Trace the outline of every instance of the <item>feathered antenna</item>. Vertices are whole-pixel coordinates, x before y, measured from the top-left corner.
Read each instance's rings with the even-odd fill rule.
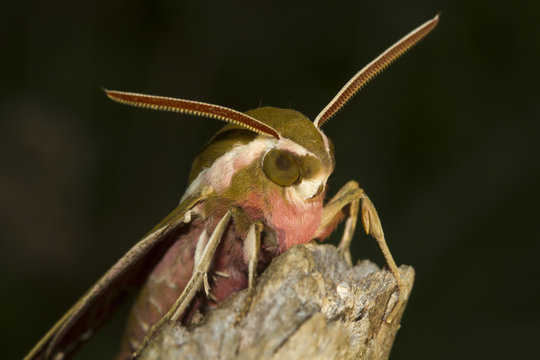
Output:
[[[439,15],[419,26],[397,42],[358,72],[337,94],[332,100],[318,115],[314,121],[315,127],[320,127],[333,116],[339,110],[368,82],[400,56],[413,46],[435,28],[439,20]]]
[[[240,112],[226,107],[188,100],[157,96],[110,90],[104,89],[109,98],[120,103],[143,108],[181,113],[212,118],[217,119],[237,125],[259,134],[279,139],[280,135],[274,128],[252,117]]]

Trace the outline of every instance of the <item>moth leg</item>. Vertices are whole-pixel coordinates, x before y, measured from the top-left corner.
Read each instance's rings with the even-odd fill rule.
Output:
[[[329,228],[335,227],[340,218],[343,214],[344,208],[349,204],[349,215],[346,221],[345,230],[339,245],[339,249],[343,254],[348,262],[351,263],[350,252],[350,245],[357,220],[358,213],[361,205],[361,217],[363,226],[367,234],[375,238],[382,252],[390,271],[396,280],[398,293],[398,299],[394,307],[386,320],[389,324],[397,314],[403,302],[404,284],[399,274],[398,268],[386,243],[381,223],[375,207],[369,198],[355,181],[350,181],[336,194],[323,209],[322,221],[316,234],[323,234],[328,232]]]
[[[316,238],[325,237],[333,231],[341,221],[345,214],[346,207],[349,206],[348,211],[348,216],[345,222],[345,228],[338,248],[349,265],[352,265],[352,260],[350,252],[350,244],[356,227],[358,215],[360,199],[358,190],[361,190],[357,182],[353,181],[348,181],[334,196],[328,203],[324,206],[320,225],[314,236]]]
[[[218,224],[202,250],[195,260],[194,268],[192,276],[183,291],[174,304],[170,309],[159,321],[154,324],[132,356],[134,359],[138,358],[151,339],[153,339],[162,325],[168,321],[178,321],[191,303],[197,292],[203,288],[207,282],[207,273],[210,267],[213,256],[231,217],[231,211],[229,210]]]
[[[255,222],[250,226],[245,242],[244,246],[244,250],[247,255],[248,261],[248,292],[253,292],[257,268],[257,262],[260,250],[261,242],[260,244],[261,239],[260,239],[263,226],[261,222]]]
[[[253,299],[255,287],[255,281],[257,269],[257,263],[261,245],[261,234],[263,227],[262,223],[258,221],[250,225],[244,244],[244,253],[247,258],[248,264],[248,289],[244,305],[237,317],[236,323],[239,323],[247,313],[251,305]]]

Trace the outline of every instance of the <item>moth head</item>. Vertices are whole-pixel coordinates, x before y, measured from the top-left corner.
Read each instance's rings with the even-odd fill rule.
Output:
[[[195,161],[190,180],[190,188],[196,181],[196,177],[206,169],[214,161],[227,160],[216,169],[214,176],[216,184],[230,185],[232,180],[231,173],[235,173],[242,167],[253,164],[254,159],[260,160],[260,168],[265,176],[272,184],[292,190],[294,194],[304,200],[314,197],[321,193],[328,177],[334,169],[334,157],[332,143],[321,130],[321,126],[331,118],[369,81],[430,32],[438,24],[438,15],[405,36],[354,75],[320,113],[315,118],[313,122],[297,111],[265,107],[242,113],[225,107],[181,99],[105,90],[109,98],[124,104],[146,108],[190,114],[219,119],[231,123],[233,127],[251,131],[259,136],[250,140],[254,146],[243,149],[249,153],[238,153],[227,157],[231,149],[224,148],[201,160],[202,166]],[[229,173],[220,173],[226,166],[231,165]],[[256,155],[251,156],[250,150]]]
[[[288,189],[302,200],[310,199],[322,193],[327,180],[335,167],[333,148],[329,139],[314,123],[301,113],[290,109],[281,109],[270,107],[262,107],[245,113],[271,126],[279,132],[280,138],[275,141],[270,142],[260,158],[260,168],[267,180],[278,186]]]

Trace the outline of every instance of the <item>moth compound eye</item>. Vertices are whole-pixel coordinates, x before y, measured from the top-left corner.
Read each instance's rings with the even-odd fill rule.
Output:
[[[297,165],[289,154],[284,151],[273,149],[267,153],[263,161],[263,171],[268,178],[275,183],[281,186],[289,186],[297,182],[300,176],[300,172]]]

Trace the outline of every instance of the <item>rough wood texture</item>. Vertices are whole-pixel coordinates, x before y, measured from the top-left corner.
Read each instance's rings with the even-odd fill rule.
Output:
[[[166,324],[142,355],[143,360],[170,359],[276,359],[388,359],[405,305],[390,325],[383,320],[395,303],[395,282],[390,272],[380,270],[376,265],[364,260],[354,267],[347,266],[333,246],[309,244],[295,247],[273,261],[258,280],[252,306],[246,316],[235,326],[235,320],[245,300],[246,291],[233,295],[205,318],[187,328],[176,324]],[[414,278],[414,270],[407,266],[400,266],[400,273],[406,285],[406,299],[410,293]]]

